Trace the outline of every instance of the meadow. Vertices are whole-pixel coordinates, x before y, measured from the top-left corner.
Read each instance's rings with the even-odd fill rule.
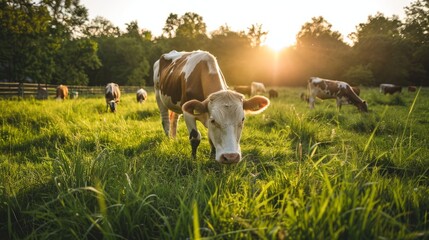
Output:
[[[241,142],[243,161],[233,165],[222,165],[211,159],[206,130],[199,124],[203,138],[195,160],[191,158],[191,150],[184,120],[180,119],[177,139],[170,139],[164,135],[153,91],[148,90],[149,98],[144,104],[138,104],[133,93],[124,94],[115,114],[107,112],[103,96],[83,97],[62,101],[48,100],[0,100],[0,233],[1,239],[429,239],[429,89],[422,88],[413,93],[404,92],[393,95],[383,95],[375,88],[363,88],[360,96],[368,102],[369,113],[360,113],[354,106],[346,105],[338,112],[334,100],[317,101],[315,109],[311,110],[299,97],[304,88],[279,88],[279,97],[271,100],[271,106],[262,114],[246,117]]]

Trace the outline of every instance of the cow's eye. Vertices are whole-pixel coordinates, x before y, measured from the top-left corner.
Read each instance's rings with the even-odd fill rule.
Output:
[[[214,120],[216,119],[210,119],[210,123],[215,126],[217,127],[220,125]]]

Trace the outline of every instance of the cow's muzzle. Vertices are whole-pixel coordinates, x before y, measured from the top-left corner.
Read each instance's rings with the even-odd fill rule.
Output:
[[[229,164],[238,163],[241,159],[241,157],[239,153],[223,153],[225,154],[221,154],[219,161],[221,163],[225,164]]]

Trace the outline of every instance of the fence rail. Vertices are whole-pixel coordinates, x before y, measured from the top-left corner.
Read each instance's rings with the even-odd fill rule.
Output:
[[[56,95],[56,89],[58,85],[46,84],[23,83],[11,82],[0,82],[0,98],[32,98],[41,99],[54,98]],[[67,85],[69,92],[69,97],[71,98],[79,96],[85,96],[104,95],[105,91],[105,86],[89,86]],[[121,93],[135,93],[140,87],[138,86],[120,86]]]

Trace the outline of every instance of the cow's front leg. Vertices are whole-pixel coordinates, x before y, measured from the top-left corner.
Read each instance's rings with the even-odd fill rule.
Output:
[[[308,99],[309,104],[310,108],[310,109],[314,109],[315,99],[311,94]]]
[[[341,110],[342,102],[343,101],[339,98],[337,98],[337,109],[340,110]]]
[[[190,142],[192,149],[192,157],[196,159],[196,155],[198,147],[201,141],[201,135],[196,126],[196,120],[194,116],[190,114],[185,112],[184,115],[185,122],[188,130]]]
[[[214,159],[216,156],[216,149],[214,145],[211,140],[210,138],[209,140],[210,146],[211,148],[210,157]]]

